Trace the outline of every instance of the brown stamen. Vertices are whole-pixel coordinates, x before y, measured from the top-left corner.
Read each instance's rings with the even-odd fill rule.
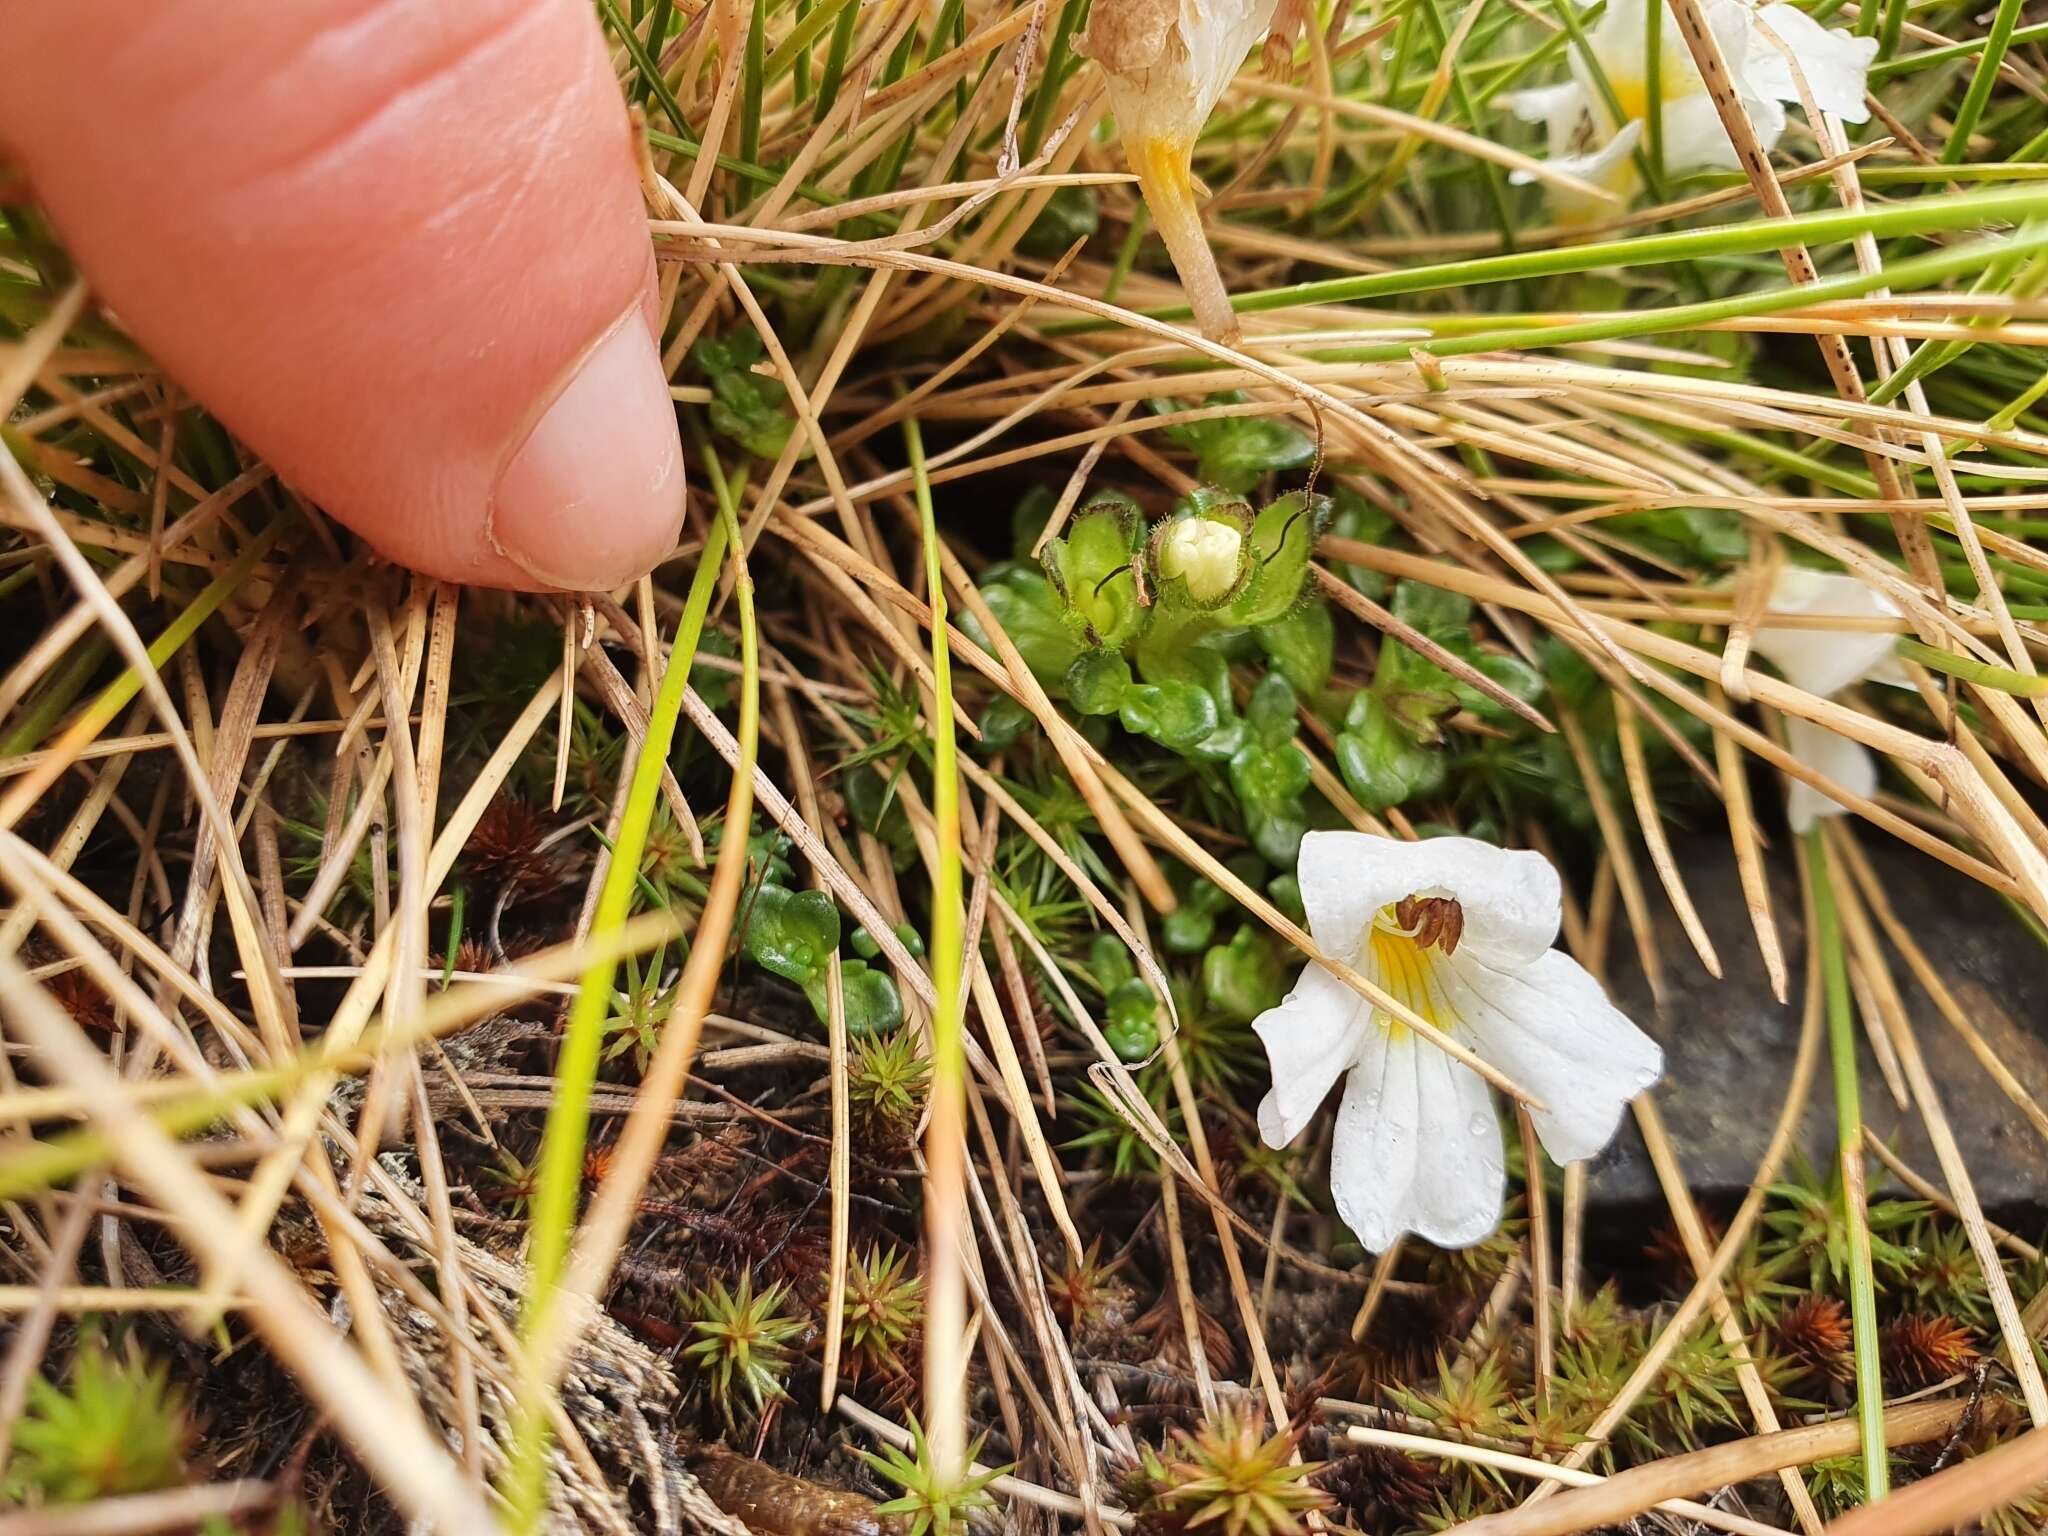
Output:
[[[1395,917],[1400,926],[1409,933],[1420,948],[1440,947],[1446,955],[1453,954],[1462,937],[1464,920],[1461,904],[1455,899],[1410,895],[1395,905]]]

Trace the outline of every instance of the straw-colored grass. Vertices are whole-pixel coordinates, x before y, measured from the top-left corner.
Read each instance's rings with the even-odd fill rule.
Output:
[[[1989,1219],[1948,1093],[1967,1080],[2048,1140],[2038,1089],[1879,872],[1903,852],[2007,903],[1994,944],[2027,956],[2048,932],[2048,298],[2048,33],[2006,3],[1815,7],[1881,41],[1866,128],[1810,113],[1765,154],[1724,73],[1705,72],[1745,173],[1656,177],[1636,207],[1553,168],[1503,92],[1560,78],[1586,24],[1572,0],[1323,0],[1276,75],[1248,63],[1194,148],[1212,246],[1243,334],[1197,335],[1120,153],[1078,0],[602,0],[622,89],[635,104],[668,362],[693,482],[682,547],[645,581],[576,601],[469,592],[379,567],[202,419],[49,258],[32,208],[0,213],[0,1502],[31,1392],[102,1331],[176,1362],[200,1427],[187,1486],[0,1513],[0,1532],[175,1529],[303,1507],[338,1529],[738,1530],[688,1470],[700,1434],[786,1464],[793,1536],[823,1483],[897,1494],[829,1443],[925,1455],[924,1497],[1095,1533],[1149,1519],[1134,1472],[1171,1422],[1256,1404],[1319,1455],[1421,1457],[1434,1500],[1304,1517],[1563,1536],[1637,1518],[1741,1532],[1920,1532],[2009,1517],[2048,1476],[2040,1249]],[[1073,711],[985,590],[997,561],[1036,555],[1105,487],[1158,514],[1210,472],[1200,446],[1285,427],[1317,466],[1254,467],[1255,502],[1315,483],[1354,513],[1314,550],[1346,689],[1405,646],[1467,689],[1443,717],[1450,786],[1374,804],[1343,769],[1341,710],[1302,700],[1312,821],[1404,838],[1474,823],[1567,867],[1566,945],[1600,977],[1638,971],[1676,1033],[1704,976],[1752,974],[1803,1022],[1756,1101],[1779,1106],[1754,1185],[1719,1225],[1657,1109],[1702,1085],[1669,1080],[1635,1114],[1682,1260],[1662,1298],[1601,1292],[1633,1249],[1581,1169],[1544,1169],[1522,1085],[1316,943],[1247,849],[1228,777]],[[1174,936],[1213,891],[1215,920],[1291,973],[1307,959],[1519,1101],[1521,1221],[1467,1271],[1411,1240],[1372,1262],[1326,1213],[1321,1130],[1283,1156],[1254,1150],[1264,1068]],[[1808,1273],[1766,1255],[1827,1045],[1841,1146],[1835,1201],[1853,1346],[1819,1387],[1787,1387],[1780,1290]],[[1897,633],[1914,689],[1816,697],[1756,659],[1757,630],[1822,623],[1770,609],[1773,574],[1823,562],[1881,592],[1899,616],[1833,624]],[[1924,1198],[1980,1349],[1913,1403],[1884,1355],[1887,1176]],[[784,1395],[737,1416],[687,1364],[705,1280],[745,1272],[806,1322]],[[871,1244],[914,1251],[921,1322],[886,1352],[853,1320]],[[900,1009],[916,1092],[879,1131],[864,1029],[880,990]],[[1877,792],[1838,783],[1787,748],[1786,722],[1812,722],[1879,756]],[[800,895],[844,929],[823,954],[763,962],[761,930]],[[1151,993],[1157,1043],[1135,1052],[1089,945],[1101,934]],[[1924,1173],[1863,1123],[1857,1082],[1918,1119],[1935,1162]],[[1776,809],[1794,779],[1846,812],[1801,842]],[[1725,835],[1741,910],[1702,900],[1701,849]],[[1158,1305],[1110,1310],[1120,1356],[1075,1301],[1136,1282]],[[1720,1406],[1659,1444],[1706,1350]],[[1456,637],[1412,623],[1401,591],[1470,600]],[[1500,1370],[1510,1408],[1465,1424],[1442,1405]],[[723,414],[736,387],[784,430],[743,444]],[[1699,0],[1673,0],[1677,43],[1714,63]],[[745,334],[761,361],[723,376],[693,348]],[[1589,1390],[1584,1359],[1610,1326],[1633,1342]],[[1601,199],[1596,223],[1552,218],[1558,187]],[[1422,1358],[1396,1339],[1421,1315],[1447,1321]],[[1497,681],[1503,658],[1542,674],[1533,700]],[[1513,750],[1544,766],[1543,793],[1496,766]],[[1840,1458],[1879,1505],[1845,1513]]]

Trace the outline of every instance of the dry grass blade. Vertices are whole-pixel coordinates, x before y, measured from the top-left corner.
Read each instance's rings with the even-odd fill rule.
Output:
[[[2038,1524],[2041,1450],[2039,1253],[1983,1213],[2035,1204],[2048,1118],[2029,1059],[2033,944],[2048,916],[2048,181],[2048,30],[2020,7],[1639,0],[1122,6],[1073,0],[600,0],[654,256],[650,318],[690,469],[681,543],[628,593],[505,593],[408,577],[302,497],[123,331],[146,311],[96,302],[25,177],[0,176],[0,1207],[0,1532],[253,1526],[492,1529],[494,1480],[517,1528],[739,1532],[708,1456],[808,1508],[818,1464],[869,1448],[907,1529],[983,1524],[980,1457],[1005,1521],[1059,1532],[1230,1522],[1190,1501],[1251,1468],[1252,1536],[1419,1527],[1564,1534],[1619,1523],[1812,1536],[1894,1475],[1906,1487],[1841,1530]],[[1300,839],[1347,828],[1360,859],[1428,861],[1440,835],[1535,850],[1564,876],[1558,932],[1600,984],[1626,924],[1668,1070],[1637,1111],[1648,1162],[1542,1164],[1606,1076],[1592,1050],[1556,1063],[1505,999],[1488,1022],[1303,901]],[[1826,1021],[1845,1088],[1865,1069],[1929,1135],[1918,1158],[1847,1129],[1917,1202],[1808,1177],[1800,1133]],[[59,1502],[46,1426],[108,1381],[145,1399],[163,1380],[166,1475]],[[1368,1263],[1341,1222],[1366,1180],[1393,1200],[1408,1150],[1361,1172],[1405,1085],[1360,1071],[1383,1029],[1422,1038],[1407,1224],[1477,1242],[1449,1251],[1402,1231]],[[1785,1095],[1759,1154],[1687,1130],[1707,1073],[1762,1074]],[[1812,805],[1889,835],[1828,826],[1833,921],[1780,925],[1777,900]],[[1940,1451],[1855,1460],[1835,1324],[1847,1299],[1859,1405],[1905,1391],[1886,1432]],[[538,264],[482,356],[523,355],[571,265]],[[1169,101],[1098,44],[1128,14],[1155,70],[1204,65]],[[1645,1258],[1615,1189],[1651,1176],[1674,1226]],[[1410,936],[1483,963],[1481,924],[1458,896]],[[1796,1020],[1744,1002],[1788,995],[1787,936],[1827,929]],[[1481,1085],[1516,1099],[1495,1229]],[[1347,1021],[1322,1051],[1293,1033],[1325,993]],[[1329,1511],[1295,1514],[1297,1464],[1322,1457]],[[1919,1042],[1908,975],[1961,1049]],[[1823,1217],[1879,1240],[1843,1269]],[[1147,160],[1156,106],[1186,190]],[[1747,922],[1762,966],[1717,951]]]
[[[1774,1432],[1652,1462],[1616,1474],[1597,1486],[1573,1489],[1513,1511],[1484,1516],[1462,1526],[1472,1536],[1566,1536],[1632,1518],[1668,1499],[1746,1481],[1757,1476],[1848,1454],[1860,1443],[1854,1419],[1836,1419],[1817,1424]],[[1893,1407],[1885,1412],[1886,1443],[1896,1446],[1920,1444],[1945,1437],[1961,1422],[1968,1403],[1952,1398]]]

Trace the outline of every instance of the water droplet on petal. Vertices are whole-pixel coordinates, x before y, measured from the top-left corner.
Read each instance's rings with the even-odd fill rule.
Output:
[[[1476,1139],[1484,1136],[1492,1126],[1491,1118],[1482,1112],[1475,1112],[1468,1121],[1468,1135]]]

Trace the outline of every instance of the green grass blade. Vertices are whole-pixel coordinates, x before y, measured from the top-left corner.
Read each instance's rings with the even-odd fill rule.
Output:
[[[927,1166],[927,1257],[930,1306],[926,1354],[926,1406],[934,1463],[942,1477],[957,1479],[964,1473],[966,1435],[961,1326],[964,1321],[959,1248],[965,1191],[959,1162],[964,1155],[963,943],[964,920],[959,782],[945,591],[936,522],[919,426],[915,415],[905,418],[904,431],[919,518],[928,588],[934,697],[930,716],[933,775],[932,806],[936,847],[929,950],[936,1003],[933,1011]]]
[[[1888,1461],[1885,1442],[1884,1393],[1879,1357],[1871,1242],[1864,1204],[1862,1129],[1855,1030],[1843,937],[1821,824],[1807,833],[1806,842],[1813,888],[1816,934],[1823,961],[1823,978],[1837,1114],[1838,1149],[1848,1243],[1857,1412],[1861,1429],[1866,1499],[1873,1503],[1888,1493]]]
[[[2019,0],[2002,0],[1982,45],[1983,50],[1963,100],[1957,110],[1949,137],[1940,156],[1944,164],[1960,164],[1967,156],[1970,142],[1990,98],[2006,53],[2011,45],[2022,6]]]
[[[609,954],[585,969],[563,1030],[554,1095],[545,1124],[531,1207],[528,1290],[522,1337],[538,1335],[554,1305],[575,1219],[589,1122],[589,1107],[600,1059],[605,1018],[610,1005],[618,961]],[[663,765],[667,762],[689,675],[717,581],[727,531],[715,522],[707,535],[629,786],[613,855],[606,868],[591,929],[593,939],[607,938],[627,922],[652,819]],[[522,1389],[511,1464],[503,1484],[515,1532],[537,1531],[545,1511],[546,1383]]]
[[[659,67],[634,29],[618,11],[615,0],[598,0],[600,12],[627,51],[647,89],[659,103],[678,133],[687,138],[690,132],[687,122],[675,97],[661,73]]]
[[[754,0],[744,46],[743,60],[740,158],[756,163],[759,159],[765,66],[765,0]]]

